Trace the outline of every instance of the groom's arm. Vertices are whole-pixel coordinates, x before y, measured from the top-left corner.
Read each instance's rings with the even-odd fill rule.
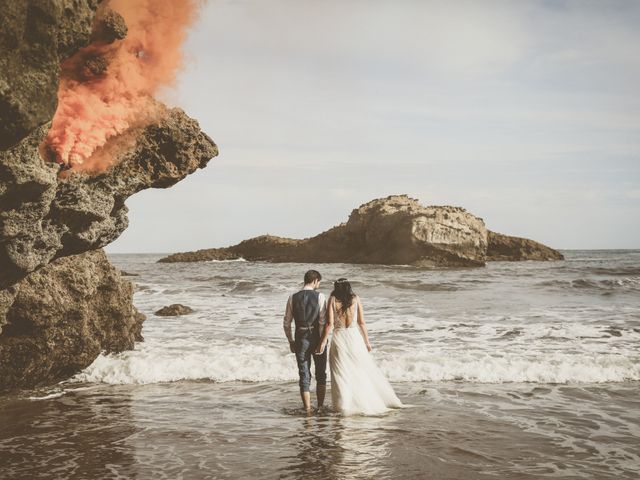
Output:
[[[322,332],[321,338],[316,350],[314,354],[321,354],[323,353],[327,343],[329,335],[333,327],[334,322],[333,313],[333,305],[334,297],[330,297],[328,305],[325,304],[326,323]],[[326,315],[327,311],[329,315]]]
[[[290,346],[290,350],[294,353],[294,341],[291,330],[291,326],[293,318],[292,300],[292,296],[290,296],[287,303],[283,320],[283,327]]]
[[[319,302],[320,306],[319,317],[319,324],[322,326],[326,323],[326,319],[327,303],[326,299],[323,293],[319,293]]]

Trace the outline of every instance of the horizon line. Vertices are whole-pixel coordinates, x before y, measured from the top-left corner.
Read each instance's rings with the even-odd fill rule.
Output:
[[[554,249],[562,252],[563,251],[595,251],[640,251],[640,247],[635,248],[558,248]],[[180,253],[175,251],[169,252],[152,251],[144,252],[109,252],[105,251],[105,253],[113,255],[140,255],[138,254],[153,255],[167,254]],[[225,247],[210,247],[208,248],[200,248],[192,250],[181,250],[180,252],[212,249],[219,248],[227,248]]]

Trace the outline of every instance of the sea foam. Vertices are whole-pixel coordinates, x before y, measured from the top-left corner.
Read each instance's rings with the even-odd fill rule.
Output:
[[[542,352],[535,354],[500,353],[490,354],[483,351],[451,352],[408,349],[401,352],[375,352],[374,356],[385,375],[393,382],[431,382],[464,381],[476,383],[497,383],[520,382],[547,383],[577,383],[620,382],[640,379],[640,358],[613,354]],[[86,369],[74,377],[72,381],[99,382],[114,384],[139,384],[188,380],[209,380],[217,382],[240,381],[273,381],[277,382],[298,380],[294,355],[278,347],[247,345],[209,347],[176,355],[157,347],[143,347],[133,351],[109,355],[101,355]]]

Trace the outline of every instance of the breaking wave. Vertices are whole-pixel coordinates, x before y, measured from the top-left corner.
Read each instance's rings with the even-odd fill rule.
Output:
[[[612,354],[541,352],[536,354],[510,353],[489,354],[483,351],[469,351],[462,353],[411,349],[400,352],[376,352],[375,357],[380,367],[390,380],[396,382],[433,382],[464,381],[476,383],[500,383],[521,382],[544,383],[581,383],[620,382],[640,379],[640,356]],[[136,350],[115,355],[101,355],[85,370],[74,377],[72,381],[118,384],[141,384],[187,380],[208,380],[217,382],[240,381],[258,382],[273,381],[298,381],[294,356],[278,347],[247,345],[226,345],[210,347],[176,355],[159,347],[143,347]]]
[[[623,278],[603,279],[594,279],[580,278],[572,280],[552,280],[540,282],[536,286],[543,287],[552,287],[573,289],[578,290],[608,292],[617,291],[631,291],[640,290],[640,277],[621,277]]]

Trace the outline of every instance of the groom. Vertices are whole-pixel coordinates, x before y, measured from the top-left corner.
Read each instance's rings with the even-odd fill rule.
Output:
[[[291,295],[288,300],[283,323],[285,333],[289,342],[291,352],[295,353],[298,367],[300,392],[304,407],[307,412],[311,411],[310,391],[311,375],[310,369],[311,357],[315,363],[316,389],[318,408],[323,406],[326,390],[326,372],[327,348],[321,355],[312,355],[320,341],[321,331],[325,323],[326,305],[325,295],[317,291],[322,278],[319,272],[315,270],[308,270],[304,276],[304,285],[303,289]],[[295,320],[295,336],[291,336],[291,320]]]

